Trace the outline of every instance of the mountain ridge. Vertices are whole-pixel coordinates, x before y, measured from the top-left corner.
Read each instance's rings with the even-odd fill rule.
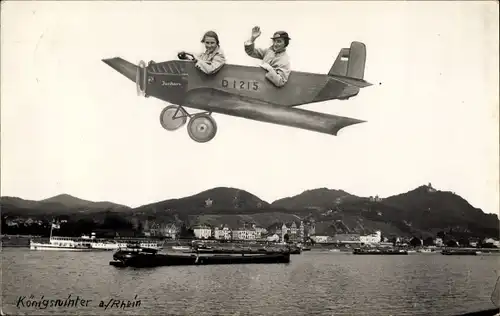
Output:
[[[225,223],[232,226],[254,223],[264,227],[277,223],[296,221],[300,218],[307,221],[315,220],[318,232],[328,234],[351,233],[366,233],[381,228],[389,234],[434,234],[438,231],[451,230],[474,234],[482,234],[497,236],[500,223],[496,214],[486,214],[480,209],[473,206],[463,198],[453,192],[436,190],[429,185],[423,185],[407,192],[396,194],[382,199],[370,197],[362,197],[337,189],[320,188],[307,190],[295,195],[278,199],[270,203],[247,191],[232,187],[216,187],[188,196],[163,200],[146,204],[136,207],[131,207],[110,202],[93,202],[77,198],[68,194],[62,194],[39,201],[24,200],[16,197],[1,197],[2,213],[14,215],[71,214],[78,214],[83,217],[93,214],[100,216],[107,212],[120,213],[122,217],[155,219],[159,222],[181,222],[191,225],[202,224],[219,225]]]

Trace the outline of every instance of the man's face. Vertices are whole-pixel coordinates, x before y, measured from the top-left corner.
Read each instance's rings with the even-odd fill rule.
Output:
[[[273,40],[273,47],[275,51],[277,51],[283,49],[285,46],[285,40],[281,38],[278,38]]]

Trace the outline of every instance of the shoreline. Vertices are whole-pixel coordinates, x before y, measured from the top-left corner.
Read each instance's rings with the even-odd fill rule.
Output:
[[[22,248],[24,247],[29,248],[31,238],[38,237],[33,235],[2,235],[1,248]],[[306,246],[312,251],[328,251],[336,249],[343,253],[346,252],[352,252],[352,248],[337,244],[314,244]],[[450,250],[461,250],[480,251],[483,253],[496,253],[500,254],[500,248],[484,248],[462,247],[430,247],[430,249],[434,249],[435,252],[440,252],[445,249]],[[241,246],[258,247],[262,244],[266,244],[266,242],[252,241],[250,240],[245,242],[239,241],[232,242],[228,241],[219,242],[216,240],[210,240],[210,243],[217,244],[224,247],[235,245]],[[170,248],[179,244],[187,246],[191,246],[191,241],[183,240],[165,240],[163,248]],[[429,247],[401,247],[400,249],[410,250],[429,249]],[[282,246],[284,245],[268,243],[269,246]],[[203,243],[203,240],[198,241]]]

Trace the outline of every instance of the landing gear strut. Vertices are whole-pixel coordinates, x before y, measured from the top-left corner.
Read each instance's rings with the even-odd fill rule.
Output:
[[[217,132],[217,125],[210,112],[204,112],[190,115],[182,106],[170,105],[163,109],[160,115],[160,122],[163,128],[169,131],[174,131],[185,125],[189,116],[189,120],[187,127],[188,134],[190,138],[197,142],[202,143],[208,142],[214,138]]]

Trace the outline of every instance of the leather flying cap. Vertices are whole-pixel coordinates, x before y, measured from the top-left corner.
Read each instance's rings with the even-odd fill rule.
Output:
[[[278,31],[274,33],[273,37],[270,38],[273,39],[282,38],[290,40],[291,39],[288,34],[287,32],[283,31]]]

